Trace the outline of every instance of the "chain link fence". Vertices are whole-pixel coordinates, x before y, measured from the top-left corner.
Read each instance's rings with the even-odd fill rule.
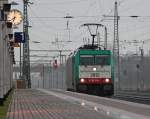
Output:
[[[144,91],[149,92],[150,90],[150,78],[149,80],[150,74],[150,57],[138,56],[128,56],[126,57],[120,57],[120,80],[116,80],[116,77],[115,80],[115,89],[117,90],[136,91]],[[60,66],[56,68],[53,67],[49,64],[36,64],[35,66],[31,65],[31,76],[32,88],[50,88],[61,89],[65,90],[66,88],[66,69],[65,64],[63,64]],[[120,89],[117,88],[120,87]],[[118,86],[119,85],[121,86]]]
[[[150,92],[150,77],[149,79],[150,75],[150,57],[138,56],[129,56],[127,57],[122,57],[120,63],[120,88],[121,90],[136,91],[146,91]]]
[[[33,68],[32,66],[31,71],[31,76],[32,88],[49,88],[62,89],[66,89],[65,74],[65,65],[63,64],[60,66],[56,68],[55,68],[51,66],[49,65],[51,64],[40,64],[34,67],[37,67],[35,68]],[[38,68],[38,71],[35,72],[35,69],[37,70]]]

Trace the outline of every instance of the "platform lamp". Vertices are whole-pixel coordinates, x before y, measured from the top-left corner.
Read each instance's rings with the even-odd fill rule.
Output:
[[[9,12],[11,9],[12,4],[13,6],[16,5],[20,5],[16,2],[12,1],[11,3],[7,3],[3,4],[3,7],[1,11],[1,16],[2,20],[4,20],[5,22],[6,18],[6,14],[3,13],[5,12]],[[5,0],[0,0],[3,1]]]
[[[11,8],[11,4],[3,4],[3,11],[8,12],[9,12]]]
[[[9,4],[14,5],[18,5],[20,4],[14,1],[13,1]]]

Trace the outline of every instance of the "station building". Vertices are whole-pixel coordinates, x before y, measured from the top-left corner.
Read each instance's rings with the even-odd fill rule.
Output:
[[[0,0],[0,103],[2,106],[3,102],[8,95],[11,90],[13,86],[12,84],[13,80],[12,78],[13,72],[13,64],[15,64],[14,55],[14,48],[12,44],[13,38],[12,25],[13,24],[8,21],[7,20],[7,14],[8,14],[10,10],[11,4],[8,4],[8,0]]]

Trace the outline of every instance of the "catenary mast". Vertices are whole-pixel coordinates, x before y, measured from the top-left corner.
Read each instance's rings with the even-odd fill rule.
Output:
[[[23,77],[26,81],[27,87],[30,88],[31,88],[31,84],[30,73],[30,59],[29,55],[30,57],[29,53],[30,55],[29,46],[29,37],[28,28],[29,24],[28,17],[28,11],[27,7],[28,7],[29,0],[23,0],[24,4],[24,13],[23,26],[24,40],[25,42],[23,44]]]
[[[119,49],[119,31],[118,27],[119,23],[118,25],[119,18],[118,13],[118,5],[116,1],[115,3],[114,18],[114,34],[113,49],[113,55],[115,62],[115,67],[116,65],[115,69],[116,75],[115,75],[118,80],[118,88],[120,88],[120,59],[119,54],[120,56]]]

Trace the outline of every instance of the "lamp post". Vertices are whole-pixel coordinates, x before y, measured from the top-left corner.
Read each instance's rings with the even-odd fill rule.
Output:
[[[69,23],[69,19],[75,18],[72,16],[66,15],[68,16],[63,17],[67,19],[67,27],[69,38],[69,42],[70,40],[70,32]]]
[[[104,26],[105,32],[105,40],[104,45],[104,49],[107,49],[107,28],[108,27]]]

